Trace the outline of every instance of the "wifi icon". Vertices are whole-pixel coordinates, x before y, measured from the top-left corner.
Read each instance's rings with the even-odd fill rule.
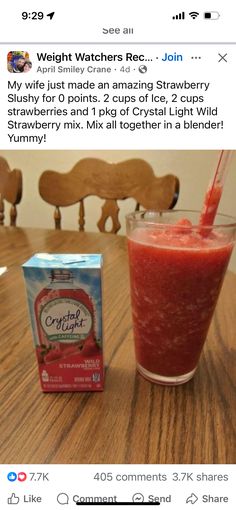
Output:
[[[189,13],[189,17],[190,15],[192,19],[196,19],[198,17],[199,13],[200,12],[193,11]]]

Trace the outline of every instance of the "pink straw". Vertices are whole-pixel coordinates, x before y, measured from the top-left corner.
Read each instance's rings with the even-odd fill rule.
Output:
[[[222,150],[219,159],[218,163],[213,179],[211,181],[206,194],[200,218],[200,225],[213,225],[215,217],[221,197],[226,176],[227,171],[229,166],[229,161],[232,155],[232,151]]]

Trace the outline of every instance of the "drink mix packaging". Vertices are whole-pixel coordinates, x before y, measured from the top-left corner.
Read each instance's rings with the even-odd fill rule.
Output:
[[[103,350],[102,341],[102,256],[97,254],[80,255],[72,254],[34,254],[23,266],[27,292],[29,311],[31,322],[42,390],[46,392],[87,391],[103,391],[104,381]]]

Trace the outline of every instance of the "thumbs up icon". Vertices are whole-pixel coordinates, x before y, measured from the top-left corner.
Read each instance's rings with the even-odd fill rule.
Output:
[[[13,494],[8,498],[7,502],[9,503],[7,504],[18,504],[20,500],[18,496],[15,495],[15,493],[11,493]]]

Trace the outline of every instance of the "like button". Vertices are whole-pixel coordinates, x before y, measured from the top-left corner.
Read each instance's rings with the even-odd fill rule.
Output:
[[[9,505],[10,504],[18,504],[20,500],[19,497],[16,496],[15,493],[12,493],[11,497],[9,497],[7,501]]]

